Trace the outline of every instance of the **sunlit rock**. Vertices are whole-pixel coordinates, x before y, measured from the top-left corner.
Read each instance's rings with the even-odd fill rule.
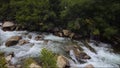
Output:
[[[69,66],[69,62],[67,58],[63,56],[58,56],[57,59],[57,66],[60,68],[64,68],[68,66]]]
[[[64,30],[62,31],[64,35],[65,36],[69,36],[70,32],[69,30]]]
[[[5,21],[2,26],[2,28],[4,31],[9,30],[13,30],[15,28],[15,24],[14,23],[9,21]]]

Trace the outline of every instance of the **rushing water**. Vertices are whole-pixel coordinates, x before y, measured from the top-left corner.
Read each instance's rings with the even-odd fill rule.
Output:
[[[36,57],[40,55],[40,52],[43,48],[46,48],[56,53],[63,54],[65,53],[62,47],[61,47],[66,46],[66,43],[68,43],[71,42],[71,40],[67,38],[58,37],[51,34],[48,34],[48,35],[47,34],[42,34],[44,36],[44,40],[39,40],[39,41],[34,40],[35,37],[36,37],[37,35],[39,35],[38,33],[34,33],[34,32],[33,33],[30,33],[26,31],[12,31],[12,32],[8,31],[5,32],[5,31],[3,31],[0,29],[0,51],[3,51],[7,53],[14,52],[15,53],[15,57],[11,61],[14,64],[17,63],[19,60],[23,58],[26,58],[26,57]],[[90,60],[86,60],[88,62],[83,64],[79,63],[79,61],[75,57],[73,50],[70,50],[69,56],[72,58],[72,60],[71,59],[69,60],[70,61],[71,68],[75,68],[78,67],[79,68],[79,67],[84,67],[85,65],[87,65],[87,64],[92,64],[94,67],[106,67],[109,68],[109,67],[118,68],[120,67],[120,55],[119,54],[116,54],[112,52],[112,48],[110,47],[110,45],[104,43],[99,43],[99,46],[97,46],[93,42],[90,43],[89,44],[91,47],[94,48],[97,53],[96,54],[89,50],[87,47],[84,46],[81,46],[84,49],[84,52],[86,52],[92,58]],[[5,46],[5,43],[7,39],[10,38],[11,36],[22,36],[22,39],[24,39],[24,40],[29,40],[30,43],[27,44],[25,44],[21,46],[20,45],[15,45],[15,46],[7,47]],[[50,41],[48,41],[48,44],[44,44],[44,40],[50,40]],[[31,39],[28,38],[28,35],[32,35],[32,38]],[[83,44],[80,41],[77,41],[77,44]],[[73,61],[74,60],[74,61]]]

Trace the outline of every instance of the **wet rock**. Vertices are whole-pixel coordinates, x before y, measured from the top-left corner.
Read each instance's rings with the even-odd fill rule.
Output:
[[[69,63],[68,59],[66,57],[62,56],[58,56],[57,59],[57,64],[58,68],[64,68],[68,66],[70,66]]]
[[[5,44],[5,45],[9,47],[10,46],[16,45],[19,41],[19,40],[23,38],[20,36],[11,36],[13,37],[9,38]]]
[[[92,58],[85,53],[85,52],[79,50],[79,49],[75,49],[73,50],[75,55],[78,60],[85,59],[90,59]]]
[[[67,45],[69,46],[65,46],[64,50],[67,52],[71,51],[69,50],[74,50],[79,49],[80,51],[84,51],[83,50],[80,46],[74,45]]]
[[[41,66],[36,63],[31,63],[29,67],[30,68],[43,68]]]
[[[89,44],[87,40],[86,40],[82,42],[84,43],[84,44],[88,49],[96,54],[97,54],[97,53],[94,48],[92,48]]]
[[[2,26],[2,28],[4,31],[9,30],[13,30],[15,28],[15,24],[13,22],[9,21],[5,21]]]
[[[37,36],[35,38],[36,41],[44,39],[43,38],[43,36],[41,35]]]
[[[86,68],[93,68],[95,67],[91,64],[89,64],[84,67]]]
[[[19,43],[19,45],[23,45],[29,43],[29,41],[27,40],[20,40]]]
[[[50,40],[44,40],[43,44],[47,45],[49,41]]]
[[[32,37],[32,35],[28,35],[28,38],[31,39]]]

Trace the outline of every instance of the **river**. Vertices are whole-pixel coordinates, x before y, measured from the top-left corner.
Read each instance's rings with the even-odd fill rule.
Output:
[[[86,47],[86,46],[84,46],[84,44],[81,41],[72,40],[68,38],[64,38],[64,37],[58,37],[51,34],[47,34],[47,33],[40,33],[40,32],[28,32],[28,31],[3,31],[3,30],[1,30],[1,28],[0,28],[0,51],[2,51],[5,52],[6,54],[11,52],[14,52],[15,53],[15,57],[14,58],[13,57],[11,61],[13,64],[19,63],[20,59],[27,58],[27,57],[36,57],[40,55],[40,52],[43,48],[46,48],[54,52],[54,53],[59,53],[59,54],[66,54],[65,51],[63,49],[63,47],[68,45],[68,43],[71,43],[72,44],[73,41],[76,42],[76,44],[79,44],[82,45],[81,48],[85,49],[83,51],[86,53],[92,58],[88,60],[86,60],[86,63],[81,63],[76,59],[72,50],[70,51],[70,53],[69,53],[69,57],[71,57],[71,59],[69,60],[71,68],[80,68],[80,67],[84,67],[85,65],[87,65],[87,64],[92,64],[95,68],[97,68],[97,67],[106,67],[106,68],[110,68],[113,67],[113,68],[119,68],[120,67],[120,54],[117,54],[113,52],[112,48],[112,49],[110,44],[106,44],[101,42],[98,44],[98,46],[96,46],[94,42],[89,42],[89,44],[92,48],[95,49],[96,53],[93,52]],[[30,43],[27,44],[25,44],[21,46],[20,45],[10,46],[10,47],[7,47],[5,46],[5,43],[7,39],[10,38],[11,36],[22,36],[22,39],[24,39],[24,40],[29,40]],[[40,35],[40,34],[44,36],[44,40],[39,40],[39,41],[37,41],[34,39],[37,35]],[[48,41],[48,44],[43,44],[44,40],[50,40]],[[28,38],[28,35],[31,35],[32,37],[31,39]],[[94,41],[94,40],[91,40],[91,41]],[[71,56],[72,55],[72,56]],[[74,60],[74,61],[73,61]]]

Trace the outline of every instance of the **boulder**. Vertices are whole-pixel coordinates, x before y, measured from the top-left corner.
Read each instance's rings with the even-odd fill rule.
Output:
[[[92,58],[85,53],[86,52],[81,51],[78,49],[74,49],[74,53],[76,57],[78,60],[85,59],[89,59]]]
[[[69,37],[72,39],[75,35],[75,33],[70,33]]]
[[[36,41],[41,40],[42,40],[43,36],[42,38],[42,35],[39,35],[35,37],[35,39]]]
[[[16,68],[22,68],[22,65],[16,65]]]
[[[64,35],[65,36],[69,36],[70,32],[69,30],[64,30],[62,31]]]
[[[61,37],[64,35],[60,32],[58,32],[58,35]]]
[[[29,66],[29,68],[43,68],[41,66],[36,63],[31,63]]]
[[[68,66],[70,66],[69,63],[68,59],[66,57],[62,56],[58,56],[57,59],[57,64],[58,68],[64,68]]]
[[[10,53],[9,55],[5,57],[7,63],[8,62],[9,63],[14,56],[14,52]]]
[[[2,29],[6,31],[7,30],[13,30],[15,28],[15,24],[14,23],[9,21],[5,21],[2,26]]]
[[[6,57],[5,56],[6,62],[10,62],[11,58],[12,60],[12,55],[10,55]]]
[[[91,64],[89,64],[84,67],[86,68],[93,68],[95,67]]]
[[[70,52],[68,51],[73,50],[79,49],[80,51],[84,51],[83,50],[80,46],[74,45],[67,45],[69,46],[65,46],[65,48],[64,48],[66,52]]]
[[[13,37],[9,38],[5,44],[5,45],[9,47],[10,46],[16,45],[19,41],[19,40],[23,38],[20,36],[11,36]]]
[[[27,40],[20,40],[19,43],[19,45],[23,45],[29,43],[29,41]]]

